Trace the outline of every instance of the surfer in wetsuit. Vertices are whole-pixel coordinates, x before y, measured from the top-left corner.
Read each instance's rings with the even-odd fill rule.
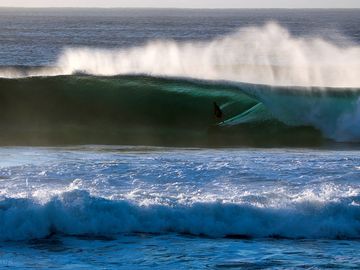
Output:
[[[223,116],[223,112],[222,111],[216,102],[213,103],[214,109],[214,115],[217,120],[221,120]]]

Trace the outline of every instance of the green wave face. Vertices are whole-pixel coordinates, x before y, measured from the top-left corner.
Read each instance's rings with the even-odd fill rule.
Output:
[[[233,84],[218,82],[193,81],[181,79],[169,79],[139,76],[101,77],[73,75],[56,77],[38,77],[18,79],[0,79],[0,144],[5,145],[121,144],[202,147],[243,146],[319,146],[328,143],[328,138],[333,139],[324,128],[309,116],[305,117],[311,109],[321,105],[318,113],[322,118],[324,125],[334,125],[325,116],[332,111],[330,118],[337,120],[342,115],[356,109],[357,95],[350,91],[336,92],[325,96],[317,91],[280,89],[267,86],[244,84]],[[220,106],[224,116],[221,120],[214,117],[213,106],[214,101]]]

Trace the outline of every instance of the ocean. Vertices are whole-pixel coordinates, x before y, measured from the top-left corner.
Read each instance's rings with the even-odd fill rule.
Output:
[[[360,10],[193,10],[171,9],[26,9],[0,8],[0,268],[21,269],[342,269],[360,269],[360,72]],[[221,116],[214,115],[214,102],[220,108]]]

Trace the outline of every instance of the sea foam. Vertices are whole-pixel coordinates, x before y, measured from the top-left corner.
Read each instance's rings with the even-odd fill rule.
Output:
[[[291,238],[358,239],[360,235],[360,213],[359,198],[346,199],[336,202],[300,202],[288,207],[275,208],[257,207],[246,204],[211,202],[195,203],[187,205],[178,204],[174,205],[140,205],[124,200],[112,200],[91,196],[87,191],[75,190],[55,196],[46,203],[40,203],[28,198],[17,199],[11,198],[0,201],[0,240],[25,240],[44,237],[54,234],[99,236],[112,236],[130,233],[154,233],[161,234],[170,233],[191,234],[197,236],[224,237],[252,237],[257,238],[278,237]]]

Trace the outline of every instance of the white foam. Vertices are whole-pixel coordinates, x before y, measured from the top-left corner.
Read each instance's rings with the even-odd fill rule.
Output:
[[[42,76],[65,75],[81,72],[97,75],[143,74],[161,76],[181,76],[199,79],[216,80],[225,80],[273,85],[347,87],[360,87],[360,47],[356,45],[340,46],[320,38],[315,37],[311,38],[295,37],[276,23],[272,22],[260,27],[251,27],[241,28],[235,33],[220,37],[210,41],[201,41],[178,42],[170,40],[159,40],[151,41],[142,46],[122,49],[76,48],[66,48],[56,61],[56,68],[46,69],[25,73],[14,70],[0,71],[0,77],[10,78],[26,76]]]
[[[177,42],[169,40],[152,41],[143,46],[125,49],[111,50],[87,48],[67,48],[57,61],[57,65],[68,75],[78,71],[96,75],[145,74],[160,76],[182,76],[200,79],[217,80],[225,80],[274,85],[349,87],[360,87],[360,47],[353,45],[342,47],[320,38],[306,38],[294,37],[284,28],[275,23],[269,23],[261,27],[254,27],[242,28],[234,33],[211,41],[199,42],[195,41],[187,42]]]
[[[360,207],[352,201],[347,200],[336,202],[300,202],[286,208],[272,208],[256,207],[246,204],[222,203],[217,202],[207,203],[195,203],[188,205],[179,205],[172,206],[155,204],[146,206],[141,206],[122,200],[110,200],[90,196],[86,191],[76,190],[53,197],[48,203],[42,204],[29,199],[6,199],[0,202],[0,240],[22,240],[45,237],[51,233],[59,233],[69,235],[101,235],[108,236],[120,234],[141,232],[150,233],[188,233],[196,235],[206,235],[216,237],[222,237],[230,235],[238,235],[256,237],[325,238],[360,238]]]

